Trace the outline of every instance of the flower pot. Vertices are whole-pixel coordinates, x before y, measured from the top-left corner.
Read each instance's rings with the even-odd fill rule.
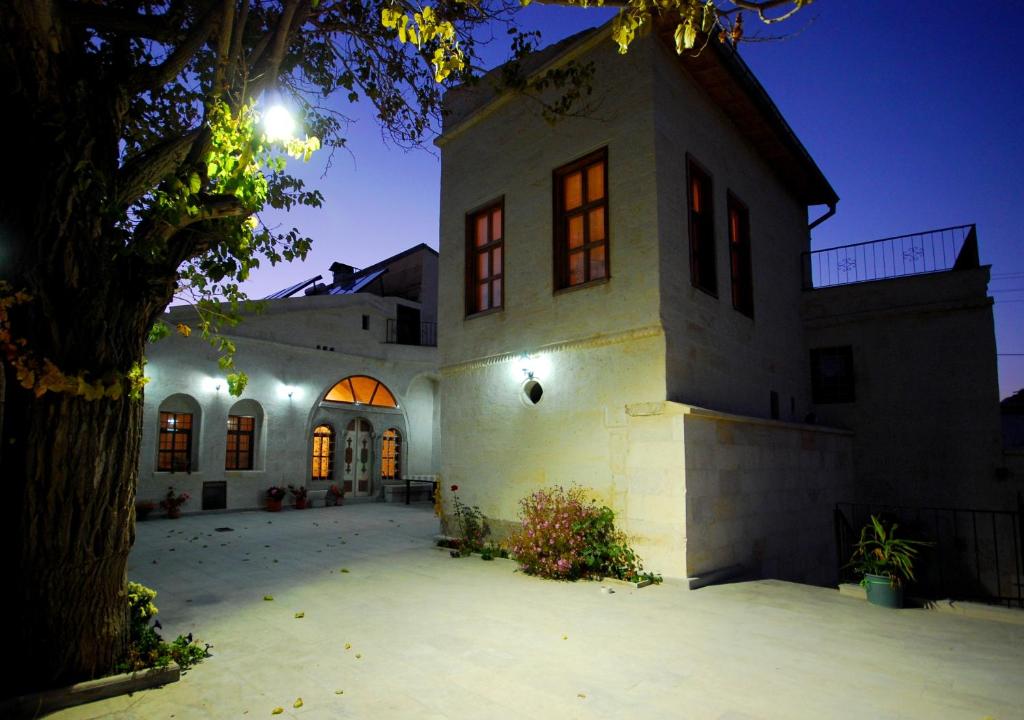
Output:
[[[171,519],[175,519],[180,518],[181,514],[181,508],[176,506],[166,508],[166,513],[167,517]]]
[[[272,499],[268,498],[266,501],[266,510],[272,512],[280,512],[282,509],[282,499]]]
[[[866,592],[868,602],[882,607],[895,608],[903,608],[903,590],[902,585],[893,587],[888,577],[870,574],[865,574],[863,582]]]
[[[307,498],[296,498],[294,502],[294,506],[296,510],[305,509],[308,507],[308,502],[309,502]]]

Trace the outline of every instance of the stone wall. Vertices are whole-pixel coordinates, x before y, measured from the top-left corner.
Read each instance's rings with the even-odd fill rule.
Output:
[[[737,564],[759,576],[822,585],[834,585],[837,580],[837,562],[833,525],[833,505],[849,496],[852,479],[852,436],[847,432],[815,426],[768,421],[691,408],[684,420],[686,504],[686,566],[688,574],[695,577]]]

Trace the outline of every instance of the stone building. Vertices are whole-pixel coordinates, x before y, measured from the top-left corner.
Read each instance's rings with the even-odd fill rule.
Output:
[[[449,92],[443,129],[440,233],[441,469],[445,484],[458,484],[463,501],[479,506],[499,532],[512,527],[518,500],[540,486],[579,484],[613,508],[649,566],[670,576],[697,578],[735,565],[772,577],[826,583],[836,577],[833,513],[837,501],[955,498],[960,503],[980,502],[981,492],[890,494],[896,475],[924,461],[938,418],[905,432],[919,413],[934,414],[942,403],[930,394],[949,389],[943,411],[958,413],[956,428],[971,424],[970,448],[959,454],[955,441],[916,484],[961,485],[966,471],[977,489],[992,480],[996,415],[994,342],[986,273],[960,242],[940,274],[925,278],[873,277],[871,285],[817,289],[807,272],[811,229],[834,213],[838,196],[748,68],[730,48],[713,42],[696,58],[676,55],[670,29],[648,31],[619,56],[607,26],[574,36],[532,57],[526,71],[537,74],[574,60],[594,64],[593,113],[548,126],[533,103],[515,94],[497,94],[487,82]],[[900,388],[880,425],[875,415],[900,375],[882,376],[894,367],[879,360],[894,336],[921,354],[944,352],[945,331],[966,341],[977,355],[969,361],[943,358],[915,398]],[[860,379],[858,401],[828,399],[820,393],[821,363],[832,368],[827,350],[852,346]],[[917,292],[917,309],[896,311]],[[859,302],[868,318],[849,317]],[[944,377],[959,371],[954,389]],[[896,451],[901,460],[883,468]]]
[[[318,276],[269,296],[262,313],[250,315],[226,335],[237,347],[237,363],[250,377],[242,397],[230,396],[214,350],[195,333],[186,339],[175,334],[149,347],[147,373],[152,379],[146,390],[138,498],[159,500],[170,486],[194,496],[184,510],[261,508],[268,486],[294,484],[317,492],[335,484],[345,489],[346,500],[383,498],[386,486],[410,475],[437,475],[438,459],[436,312],[437,253],[423,244],[361,270],[335,262],[329,283]],[[170,324],[195,322],[191,307],[173,308],[164,320]]]

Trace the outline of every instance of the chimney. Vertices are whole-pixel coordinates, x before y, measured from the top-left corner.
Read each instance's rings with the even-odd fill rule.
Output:
[[[347,284],[355,272],[355,267],[338,262],[334,262],[329,268],[333,275],[333,285],[340,286]]]

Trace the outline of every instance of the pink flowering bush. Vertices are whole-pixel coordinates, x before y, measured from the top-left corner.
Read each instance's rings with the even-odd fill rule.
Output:
[[[632,550],[624,533],[614,527],[614,511],[585,498],[582,488],[574,487],[567,490],[561,487],[536,491],[520,501],[523,528],[509,540],[509,548],[524,572],[553,579],[576,579],[584,577],[611,577],[635,581],[645,577],[641,561]]]

